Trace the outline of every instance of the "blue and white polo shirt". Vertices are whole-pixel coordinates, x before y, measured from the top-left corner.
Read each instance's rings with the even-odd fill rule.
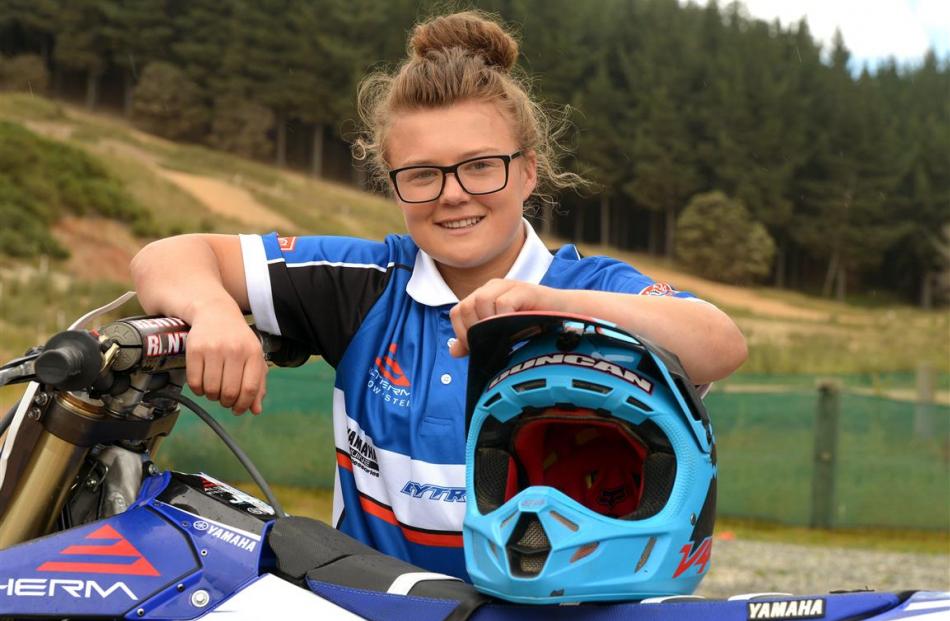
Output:
[[[332,409],[337,462],[333,509],[333,525],[378,550],[430,570],[466,578],[461,531],[465,511],[464,410],[468,358],[456,359],[448,352],[454,333],[448,313],[458,300],[441,276],[433,260],[406,235],[391,235],[381,242],[341,237],[279,237],[274,234],[240,236],[250,305],[257,326],[264,331],[302,341],[337,369]],[[623,262],[606,257],[581,257],[574,245],[566,245],[552,255],[526,221],[526,242],[506,277],[556,288],[695,297],[653,280]]]

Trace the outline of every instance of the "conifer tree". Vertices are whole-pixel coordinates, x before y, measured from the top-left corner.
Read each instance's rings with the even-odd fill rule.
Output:
[[[99,82],[109,63],[111,53],[114,48],[115,24],[119,6],[108,0],[86,0],[82,2],[64,2],[56,17],[56,43],[54,57],[56,63],[67,68],[84,72],[86,76],[86,89],[85,104],[88,109],[93,110],[98,102]]]

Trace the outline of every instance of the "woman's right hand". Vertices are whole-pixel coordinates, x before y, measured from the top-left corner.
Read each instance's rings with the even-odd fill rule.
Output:
[[[186,355],[187,384],[196,395],[202,395],[231,409],[238,416],[249,410],[256,415],[261,413],[266,389],[267,366],[260,341],[250,328],[236,304],[230,299],[219,303],[205,304],[195,310],[187,340]]]

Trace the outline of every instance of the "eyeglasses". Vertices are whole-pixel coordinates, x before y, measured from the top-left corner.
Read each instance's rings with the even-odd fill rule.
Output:
[[[523,155],[521,150],[509,155],[483,156],[466,160],[450,166],[411,166],[393,170],[388,173],[398,196],[405,203],[423,203],[435,200],[443,193],[448,173],[455,174],[458,183],[467,194],[474,195],[490,194],[504,189],[507,185],[510,162]]]

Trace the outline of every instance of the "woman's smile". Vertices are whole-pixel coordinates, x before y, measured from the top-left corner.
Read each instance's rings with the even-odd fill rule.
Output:
[[[461,234],[470,232],[475,228],[484,220],[485,216],[469,216],[467,217],[448,219],[436,222],[437,225],[454,233]]]

